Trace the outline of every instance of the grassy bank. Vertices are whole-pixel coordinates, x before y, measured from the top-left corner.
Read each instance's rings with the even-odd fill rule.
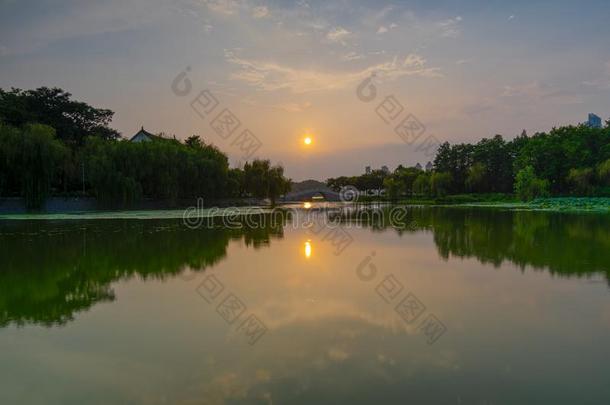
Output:
[[[528,210],[535,210],[565,212],[593,212],[610,213],[610,198],[600,197],[560,197],[556,198],[542,198],[533,200],[529,202],[478,202],[459,204],[463,206],[484,207],[509,209]]]
[[[610,197],[567,197],[541,198],[526,202],[521,201],[511,194],[505,194],[497,193],[495,194],[465,194],[445,196],[441,198],[419,197],[404,198],[393,202],[398,204],[417,205],[446,205],[472,207],[480,207],[506,209],[531,210],[536,210],[570,212],[606,212],[610,213]],[[370,202],[379,201],[379,199],[370,198],[360,202]]]

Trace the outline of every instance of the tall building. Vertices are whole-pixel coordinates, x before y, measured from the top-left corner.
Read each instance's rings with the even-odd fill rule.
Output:
[[[590,126],[592,128],[602,128],[602,124],[601,119],[600,117],[593,113],[589,113],[588,116],[588,126]]]

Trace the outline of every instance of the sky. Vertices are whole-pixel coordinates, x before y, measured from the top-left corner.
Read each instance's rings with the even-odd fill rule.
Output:
[[[500,133],[508,140],[525,130],[530,134],[557,126],[585,122],[590,111],[606,119],[610,116],[610,1],[365,1],[107,0],[0,0],[0,88],[59,87],[73,94],[75,99],[116,112],[111,125],[129,138],[143,126],[152,133],[163,132],[183,139],[195,133],[227,153],[233,166],[258,156],[283,165],[287,175],[295,180],[318,179],[363,173],[366,165],[371,167],[423,164],[432,159],[434,146],[441,142],[471,142]],[[232,133],[214,131],[213,120],[227,110],[240,124]],[[244,148],[244,129],[261,144],[258,148]],[[301,140],[308,134],[314,141],[306,148]],[[410,130],[396,130],[404,121]]]

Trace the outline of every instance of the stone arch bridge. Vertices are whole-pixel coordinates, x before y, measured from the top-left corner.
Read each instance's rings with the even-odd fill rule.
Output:
[[[327,188],[320,188],[318,189],[314,189],[306,190],[295,192],[290,192],[285,195],[283,201],[310,201],[314,199],[322,199],[326,201],[341,201],[339,193],[331,190]]]

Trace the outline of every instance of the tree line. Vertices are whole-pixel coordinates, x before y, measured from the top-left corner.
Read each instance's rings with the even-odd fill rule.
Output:
[[[71,98],[71,94],[60,89],[43,87],[35,90],[12,89],[8,91],[0,90],[0,197],[13,196],[23,197],[28,208],[41,208],[48,197],[54,195],[94,196],[100,203],[111,206],[128,206],[145,198],[176,202],[183,199],[199,198],[214,199],[230,197],[253,197],[275,199],[289,190],[290,180],[284,177],[283,167],[271,165],[270,160],[256,160],[246,163],[243,168],[229,168],[227,155],[213,145],[205,143],[199,136],[191,136],[185,142],[161,135],[148,142],[135,143],[121,138],[117,131],[109,127],[114,112],[95,108]]]
[[[359,176],[327,179],[327,185],[336,190],[346,185],[352,185],[361,190],[372,188],[384,188],[391,199],[410,196],[443,197],[449,195],[472,193],[497,193],[514,194],[522,200],[554,195],[601,196],[610,195],[610,120],[604,128],[592,128],[584,124],[557,128],[529,136],[525,132],[511,140],[506,140],[500,135],[482,139],[475,144],[467,143],[452,144],[445,142],[438,148],[434,161],[433,170],[427,172],[417,168],[400,166],[392,173],[377,171]]]

